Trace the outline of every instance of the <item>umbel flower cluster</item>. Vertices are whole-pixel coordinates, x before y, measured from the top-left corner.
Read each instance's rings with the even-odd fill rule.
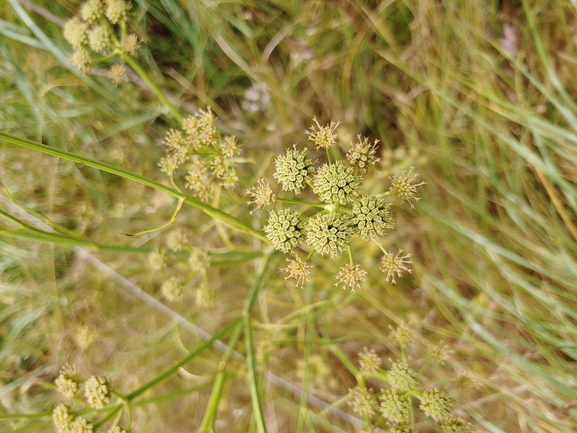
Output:
[[[92,433],[94,430],[94,425],[85,418],[76,415],[76,411],[71,405],[82,384],[74,369],[67,365],[61,368],[60,373],[55,381],[56,389],[67,404],[60,404],[52,411],[52,417],[55,428],[58,433]],[[85,401],[90,408],[100,410],[110,403],[112,393],[110,385],[105,377],[101,376],[92,376],[83,383]],[[127,432],[116,425],[108,429],[108,433],[125,433]]]
[[[126,24],[132,5],[124,0],[88,0],[81,6],[79,15],[67,21],[63,29],[64,37],[75,50],[70,61],[80,72],[87,73],[91,65],[106,61],[116,56],[122,60],[125,55],[135,56],[139,48],[139,41],[136,35],[127,33]],[[126,71],[123,64],[113,64],[109,71],[109,78],[113,83],[118,84],[125,80]]]
[[[368,421],[378,418],[376,423],[369,428],[380,426],[384,421],[389,427],[389,433],[403,432],[408,433],[416,433],[415,426],[417,413],[415,409],[418,407],[419,413],[441,427],[442,431],[446,433],[468,433],[471,428],[470,424],[459,418],[452,415],[454,401],[447,389],[434,385],[422,383],[416,369],[408,363],[406,350],[412,339],[412,330],[404,323],[393,331],[390,338],[401,347],[402,360],[391,363],[390,367],[386,370],[381,370],[382,360],[373,350],[369,351],[365,348],[359,355],[360,373],[356,376],[361,378],[358,385],[349,391],[349,405],[354,413]],[[385,389],[375,392],[371,389],[367,389],[362,379],[366,375],[387,384]],[[445,351],[444,357],[431,357],[431,361],[441,365],[449,358],[449,351]],[[459,386],[460,378],[456,378],[454,382]],[[414,405],[415,400],[419,403]],[[437,346],[443,348],[447,346]]]
[[[248,193],[256,209],[270,206],[268,221],[264,228],[267,238],[276,249],[288,255],[294,253],[295,258],[288,259],[287,278],[294,278],[298,286],[303,287],[308,280],[311,267],[307,262],[314,252],[335,259],[345,251],[349,252],[349,263],[342,267],[336,278],[336,284],[353,291],[361,286],[367,276],[367,271],[354,261],[350,245],[355,236],[376,243],[384,254],[380,268],[385,274],[385,281],[395,283],[395,278],[411,271],[408,265],[412,263],[411,254],[403,254],[402,249],[396,253],[386,250],[378,239],[395,226],[390,211],[393,201],[386,200],[388,196],[401,202],[408,202],[411,206],[418,200],[417,189],[423,183],[413,183],[418,174],[412,175],[412,168],[398,176],[391,177],[391,184],[388,190],[371,194],[362,191],[364,177],[377,161],[377,140],[371,143],[368,138],[357,137],[357,142],[351,143],[342,160],[334,160],[333,153],[337,140],[336,130],[338,123],[322,126],[314,119],[315,124],[305,133],[317,148],[326,152],[327,162],[323,164],[315,163],[309,155],[309,149],[299,148],[296,144],[283,155],[276,156],[274,178],[282,191],[291,195],[280,197],[265,179],[258,179],[256,184]],[[317,196],[317,202],[301,201],[297,196],[308,194],[308,188]],[[295,252],[297,247],[301,247],[309,253],[307,260],[302,260]],[[299,206],[300,210],[294,210],[287,205]]]
[[[213,196],[215,185],[219,185],[225,188],[233,187],[238,178],[232,159],[239,151],[236,138],[232,136],[221,137],[216,127],[214,113],[208,108],[188,117],[184,120],[182,130],[171,129],[166,136],[164,142],[167,152],[159,163],[160,169],[172,178],[179,168],[186,170],[186,187],[192,190],[196,196],[206,202]]]

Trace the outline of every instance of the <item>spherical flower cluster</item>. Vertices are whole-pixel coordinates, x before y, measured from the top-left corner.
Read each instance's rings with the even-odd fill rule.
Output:
[[[353,233],[350,222],[345,215],[341,215],[335,212],[328,213],[319,213],[308,219],[305,226],[306,238],[306,243],[315,249],[315,251],[323,256],[328,254],[332,258],[338,256],[346,247],[350,241]]]
[[[66,405],[57,405],[52,414],[53,422],[56,429],[59,433],[70,433],[71,429],[71,425],[74,419],[74,415]]]
[[[404,392],[417,388],[419,384],[417,377],[417,372],[407,364],[400,361],[393,363],[393,364],[388,372],[388,380],[392,389]]]
[[[93,431],[93,424],[90,423],[85,419],[81,417],[76,417],[70,426],[70,433],[92,433]]]
[[[431,359],[437,364],[442,365],[446,363],[450,358],[452,351],[447,345],[441,343],[436,345],[432,345],[428,347],[428,352]]]
[[[424,182],[413,184],[414,179],[420,175],[415,173],[411,178],[411,173],[414,167],[411,167],[408,171],[404,170],[400,176],[391,176],[390,179],[392,180],[390,190],[393,197],[401,201],[401,203],[405,201],[409,203],[410,207],[415,208],[411,200],[418,201],[419,199],[416,195],[418,187],[424,184]]]
[[[267,239],[271,242],[274,248],[286,254],[290,252],[299,242],[302,235],[302,226],[299,213],[288,210],[283,210],[277,211],[271,210],[268,221],[268,225],[264,227]]]
[[[161,290],[165,298],[172,302],[180,301],[184,295],[184,286],[181,279],[177,277],[173,276],[168,279],[162,283]]]
[[[110,67],[109,71],[108,76],[111,82],[116,86],[117,86],[123,82],[126,81],[126,69],[124,65],[118,64],[114,64]]]
[[[106,379],[102,376],[92,376],[85,382],[85,395],[88,402],[90,406],[96,409],[102,409],[105,405],[109,403],[110,388],[108,383]]]
[[[70,63],[75,67],[82,73],[87,73],[92,63],[92,58],[87,48],[83,47],[78,47],[74,52],[70,59]]]
[[[470,424],[459,418],[451,418],[446,421],[442,426],[443,433],[468,433],[470,430]]]
[[[358,194],[358,189],[362,182],[362,178],[356,174],[354,168],[341,161],[331,164],[326,164],[322,166],[312,180],[313,186],[313,190],[323,202],[330,204],[339,204],[344,205],[354,200]]]
[[[135,56],[137,52],[140,47],[140,44],[138,38],[135,34],[128,34],[121,43],[121,51],[124,53],[130,54],[131,56]]]
[[[167,263],[167,256],[166,251],[162,249],[159,249],[152,252],[148,255],[148,263],[153,271],[157,271],[165,267]]]
[[[108,431],[108,433],[127,433],[127,431],[123,429],[122,429],[118,426],[112,426]]]
[[[187,117],[183,122],[183,129],[186,133],[186,137],[185,144],[188,149],[194,151],[204,146],[217,148],[219,147],[218,138],[218,132],[216,126],[216,119],[210,107],[205,110],[200,110],[196,113]]]
[[[103,54],[107,52],[111,47],[111,39],[109,31],[107,27],[103,25],[99,25],[94,27],[89,31],[88,36],[88,40],[90,48],[94,51]]]
[[[336,277],[335,287],[342,283],[343,289],[350,288],[351,292],[355,292],[355,288],[360,288],[362,283],[366,280],[368,274],[366,270],[362,269],[360,265],[355,263],[349,263],[342,267]]]
[[[199,286],[196,290],[195,297],[195,301],[197,305],[202,308],[211,308],[215,305],[216,299],[216,293],[214,289],[211,285],[204,283]]]
[[[116,24],[123,21],[127,21],[129,13],[133,5],[122,0],[108,0],[107,4],[106,13],[107,18],[112,24]]]
[[[361,371],[370,372],[377,372],[380,367],[382,362],[380,357],[373,350],[369,350],[365,347],[363,353],[359,353],[359,362]]]
[[[198,272],[203,271],[209,267],[211,262],[211,259],[207,250],[206,249],[194,247],[191,252],[188,261],[191,268],[192,272]]]
[[[379,140],[375,140],[374,144],[370,145],[367,138],[362,139],[360,135],[356,137],[358,140],[355,144],[351,143],[351,146],[346,153],[346,157],[350,165],[357,168],[360,173],[365,174],[369,167],[374,166],[377,161],[378,163],[378,158],[376,158],[376,147]]]
[[[100,19],[103,15],[103,5],[101,0],[87,0],[83,5],[81,9],[81,15],[84,20],[89,23],[95,22]]]
[[[251,214],[257,209],[273,203],[276,201],[276,196],[273,192],[271,188],[269,183],[265,181],[266,180],[262,178],[257,180],[257,184],[250,189],[247,193],[254,199],[246,204],[254,203],[256,207],[251,213]]]
[[[293,149],[287,149],[286,154],[275,157],[275,170],[274,177],[282,186],[283,191],[292,191],[299,194],[302,189],[305,188],[308,177],[314,170],[312,161],[308,158],[308,154],[307,150],[298,151],[295,144]]]
[[[402,277],[403,271],[412,272],[406,265],[413,263],[410,258],[411,254],[402,255],[403,250],[399,250],[399,252],[395,255],[390,251],[386,253],[382,259],[380,269],[386,274],[385,281],[388,282],[395,283],[395,272],[398,277]]]
[[[297,255],[294,260],[287,259],[288,264],[286,268],[281,271],[289,274],[284,280],[292,278],[296,280],[296,287],[304,288],[305,283],[309,281],[310,272],[313,266],[308,264],[299,257]]]
[[[340,123],[331,122],[329,125],[322,127],[314,117],[313,120],[317,124],[310,127],[311,128],[305,132],[309,139],[315,143],[318,148],[322,148],[327,149],[336,143],[336,136],[335,131],[339,124]]]
[[[406,322],[402,321],[400,325],[395,329],[392,328],[391,337],[401,348],[405,348],[409,345],[412,340],[414,332],[408,325]]]
[[[73,369],[67,364],[60,369],[59,375],[55,381],[55,384],[59,393],[67,399],[72,399],[78,390],[78,383],[76,379],[76,375]]]
[[[398,427],[400,426],[391,427],[391,428],[388,433],[416,433],[416,431],[406,426]]]
[[[435,387],[430,390],[424,391],[421,400],[420,407],[423,412],[437,422],[440,422],[450,417],[453,403],[449,394],[441,388]]]
[[[359,416],[364,417],[372,417],[376,412],[377,402],[376,402],[371,389],[367,389],[364,387],[358,386],[349,391],[349,404],[352,408],[353,412]]]
[[[188,242],[188,238],[182,229],[177,229],[172,231],[167,235],[166,242],[167,247],[172,250],[176,251],[180,251],[184,250],[187,246]]]
[[[66,22],[63,29],[63,33],[64,37],[71,46],[76,49],[80,48],[84,46],[88,43],[88,31],[89,27],[87,23],[82,22],[79,18],[75,17]]]
[[[383,416],[391,423],[404,423],[409,419],[411,407],[410,401],[401,391],[385,390],[380,397],[381,404],[379,409]]]
[[[389,211],[391,204],[381,198],[365,196],[362,196],[352,204],[352,223],[355,227],[357,232],[363,240],[368,241],[383,235],[387,229],[393,229],[393,221]]]

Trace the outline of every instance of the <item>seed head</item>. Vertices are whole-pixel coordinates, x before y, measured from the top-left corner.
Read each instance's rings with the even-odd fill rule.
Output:
[[[81,417],[76,417],[70,426],[70,433],[92,433],[93,431],[93,424],[90,423],[85,419]]]
[[[411,173],[415,167],[411,167],[408,171],[404,170],[400,176],[391,176],[390,178],[392,181],[389,189],[393,197],[401,201],[401,203],[405,201],[414,209],[414,205],[410,200],[418,201],[419,199],[416,195],[418,187],[424,184],[424,182],[413,184],[414,179],[420,175],[418,173],[411,176]]]
[[[202,185],[206,185],[205,180],[207,176],[208,170],[205,162],[197,159],[191,162],[189,170],[187,176],[186,174],[187,187],[195,191],[202,189]],[[181,150],[185,152],[187,151],[183,146]]]
[[[230,158],[237,154],[239,150],[236,136],[225,136],[221,143],[221,150],[223,157]]]
[[[103,15],[103,5],[101,0],[88,0],[82,5],[81,10],[81,15],[84,20],[89,23],[92,23],[100,19]]]
[[[379,398],[381,402],[379,410],[388,421],[392,423],[405,423],[409,419],[411,407],[409,399],[405,397],[403,392],[391,390],[385,390]]]
[[[357,168],[360,174],[365,174],[368,168],[374,166],[379,160],[376,156],[376,147],[379,141],[375,139],[374,144],[370,145],[367,138],[361,139],[360,135],[356,136],[358,140],[355,144],[351,143],[351,146],[346,153],[346,157],[350,165]]]
[[[386,230],[394,228],[393,221],[389,211],[391,204],[383,199],[375,197],[362,196],[352,204],[352,223],[355,227],[357,232],[363,240],[367,241],[382,236]]]
[[[276,196],[273,192],[271,188],[269,183],[263,178],[257,180],[257,184],[250,189],[247,193],[254,199],[246,204],[250,204],[252,203],[256,205],[255,209],[251,213],[251,214],[257,209],[273,203],[276,201]]]
[[[341,160],[333,164],[326,164],[322,166],[312,180],[313,186],[313,190],[323,202],[331,204],[339,204],[344,205],[354,200],[358,194],[358,189],[362,181],[361,177],[356,174],[354,168],[344,164]]]
[[[366,270],[362,269],[360,265],[355,263],[349,263],[342,267],[336,277],[336,281],[335,286],[338,286],[339,284],[343,284],[343,289],[350,288],[351,292],[355,292],[355,288],[361,288],[361,284],[366,280],[368,274]]]
[[[444,433],[466,433],[470,432],[470,424],[459,418],[450,418],[442,425],[442,429]]]
[[[314,125],[308,130],[304,132],[308,137],[308,139],[312,141],[316,144],[317,148],[323,148],[327,149],[336,143],[336,136],[335,131],[338,126],[341,122],[331,122],[329,125],[322,127],[314,117],[313,120],[316,124],[316,126]]]
[[[372,393],[372,389],[368,389],[368,391],[365,387],[357,386],[349,391],[349,400],[348,404],[352,407],[353,412],[359,416],[364,417],[372,417],[376,412],[377,403]]]
[[[177,251],[181,251],[186,248],[188,243],[188,239],[186,235],[182,229],[177,229],[172,231],[167,235],[166,242],[167,247],[172,250]]]
[[[207,250],[200,248],[193,247],[190,255],[188,260],[191,268],[192,272],[198,272],[203,271],[209,267],[211,262],[211,259]]]
[[[110,48],[111,44],[110,34],[108,28],[102,25],[99,25],[92,28],[88,33],[89,43],[90,48],[94,51],[103,54],[107,52]]]
[[[428,347],[428,352],[431,359],[437,364],[442,365],[446,363],[450,358],[450,356],[453,351],[449,349],[448,345],[441,343],[436,345],[432,345]]]
[[[162,249],[159,249],[152,252],[148,255],[148,262],[152,270],[157,271],[165,267],[167,263],[167,258],[166,251]]]
[[[390,251],[384,255],[382,259],[380,268],[382,272],[386,273],[385,281],[387,282],[396,283],[395,278],[395,272],[397,275],[397,277],[402,277],[403,271],[412,272],[406,265],[413,263],[410,258],[411,254],[402,255],[403,250],[399,250],[399,252],[395,255]]]
[[[90,53],[87,48],[83,46],[76,49],[73,54],[69,61],[75,67],[82,73],[87,73],[92,63],[92,58]]]
[[[313,163],[308,157],[308,150],[297,151],[295,144],[292,150],[287,149],[286,154],[275,157],[275,170],[274,177],[282,186],[283,191],[294,191],[297,195],[305,187],[308,177],[314,170]]]
[[[114,426],[109,429],[108,433],[127,433],[127,431],[123,429],[122,429],[118,426]]]
[[[59,375],[55,381],[55,384],[59,393],[67,399],[72,399],[78,390],[78,383],[76,377],[75,371],[66,363],[60,370]]]
[[[129,34],[122,40],[120,49],[124,53],[130,54],[131,56],[135,56],[140,47],[140,43],[137,36],[134,34]]]
[[[183,128],[187,135],[187,145],[190,150],[196,150],[203,146],[208,146],[217,147],[217,141],[218,133],[216,127],[214,114],[208,106],[206,110],[202,110],[186,118],[183,122]]]
[[[102,376],[91,376],[85,383],[85,395],[88,402],[91,407],[97,409],[101,409],[109,403],[110,387],[106,379]]]
[[[129,13],[133,5],[122,0],[107,0],[106,17],[112,24],[116,24],[122,21],[127,21]]]
[[[359,362],[361,371],[370,372],[377,372],[381,365],[381,358],[372,350],[369,351],[366,347],[363,352],[359,353]]]
[[[163,296],[171,302],[175,302],[181,300],[184,295],[184,287],[183,283],[181,279],[175,276],[168,279],[162,283],[161,289]]]
[[[291,278],[296,279],[296,287],[299,288],[304,289],[305,283],[309,281],[310,272],[313,266],[308,264],[299,257],[297,255],[294,260],[287,259],[288,264],[286,268],[281,269],[282,272],[290,274],[284,280]]]
[[[406,322],[402,321],[400,325],[395,329],[391,328],[392,332],[391,333],[391,337],[401,348],[405,348],[411,343],[413,336],[413,331]]]
[[[400,361],[394,363],[388,373],[388,380],[390,385],[393,390],[397,390],[401,392],[405,392],[417,388],[419,384],[417,377],[417,372],[407,364]]]
[[[319,213],[308,219],[305,226],[306,238],[306,243],[312,247],[323,256],[327,254],[332,258],[337,257],[346,247],[350,241],[353,233],[349,220],[346,216],[333,212],[327,214]]]
[[[73,48],[78,49],[85,46],[88,42],[88,24],[83,22],[79,18],[75,17],[66,22],[63,29],[63,33],[64,37],[67,41]]]
[[[210,308],[214,307],[216,300],[216,293],[213,287],[208,284],[201,284],[197,289],[195,295],[195,299],[197,306],[198,306],[204,309]]]
[[[435,387],[430,390],[424,391],[421,400],[420,407],[423,412],[437,422],[440,422],[450,417],[453,403],[449,394],[441,388]]]
[[[56,407],[53,412],[52,416],[54,425],[56,429],[59,433],[71,433],[71,426],[74,419],[74,415],[68,406],[61,404]]]
[[[110,69],[108,75],[110,80],[113,84],[117,86],[123,82],[126,81],[126,69],[124,65],[120,64],[113,64]]]
[[[470,372],[466,371],[462,371],[456,379],[456,385],[459,389],[464,390],[472,388],[479,387],[480,383]]]
[[[283,210],[277,211],[271,210],[268,221],[268,225],[264,227],[267,239],[271,242],[274,248],[286,254],[288,254],[299,242],[302,235],[302,225],[299,213],[288,210]]]

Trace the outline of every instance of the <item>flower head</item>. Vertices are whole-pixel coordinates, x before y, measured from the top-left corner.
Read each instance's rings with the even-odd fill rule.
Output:
[[[450,356],[453,351],[449,349],[448,345],[441,343],[436,345],[432,345],[428,347],[428,352],[431,359],[437,364],[442,365],[446,363],[450,358]]]
[[[374,144],[370,144],[367,137],[362,140],[360,135],[356,136],[358,140],[355,144],[351,143],[351,146],[346,153],[346,157],[350,165],[357,168],[361,174],[365,174],[368,168],[375,165],[379,160],[376,156],[376,147],[379,141],[375,140]]]
[[[355,263],[349,263],[342,267],[336,277],[336,281],[335,286],[338,286],[339,284],[343,284],[343,289],[350,288],[351,292],[355,292],[355,288],[360,288],[362,283],[366,280],[368,274],[366,270],[362,269],[360,265]]]
[[[184,250],[187,246],[188,242],[188,238],[185,233],[182,229],[177,229],[172,231],[167,235],[166,242],[167,247],[172,250],[179,251]]]
[[[54,425],[56,429],[59,433],[71,433],[71,425],[74,419],[74,415],[68,406],[61,404],[56,407],[53,412],[52,416]]]
[[[379,399],[381,403],[379,410],[388,421],[394,423],[404,423],[409,419],[411,407],[410,401],[402,392],[394,390],[387,390],[382,393]]]
[[[184,287],[183,283],[181,279],[175,276],[168,279],[162,283],[161,290],[165,298],[172,302],[180,301],[184,295]]]
[[[152,270],[156,271],[161,269],[165,267],[167,263],[167,258],[166,251],[162,249],[158,249],[148,254],[148,262]]]
[[[127,433],[127,431],[123,429],[122,429],[118,426],[112,426],[108,431],[108,433]]]
[[[59,393],[67,399],[72,399],[78,390],[78,383],[76,377],[75,371],[66,363],[60,370],[59,375],[55,381],[55,384]]]
[[[440,422],[450,417],[453,403],[449,394],[441,388],[435,387],[430,390],[424,391],[421,400],[420,407],[423,412],[437,422]]]
[[[92,433],[93,431],[93,424],[90,423],[85,419],[81,417],[76,417],[70,426],[70,433]]]
[[[108,75],[110,80],[113,84],[117,86],[118,85],[125,81],[126,81],[126,69],[124,65],[118,64],[113,64],[110,69]]]
[[[390,428],[389,433],[416,433],[416,431],[406,426],[394,426]]]
[[[356,386],[356,387],[349,391],[349,404],[352,408],[353,412],[359,416],[364,417],[372,417],[376,413],[376,409],[377,403],[372,393],[372,389],[368,389],[360,386]]]
[[[363,352],[359,353],[359,362],[361,371],[368,372],[377,372],[381,365],[381,358],[372,350],[369,351],[366,347]]]
[[[268,225],[264,227],[267,239],[271,242],[274,248],[286,254],[290,252],[300,241],[302,234],[302,226],[299,212],[293,212],[286,210],[274,211],[273,209],[270,213],[268,221]]]
[[[368,241],[374,238],[382,236],[387,229],[393,229],[393,221],[389,211],[391,204],[382,198],[362,196],[352,204],[352,215],[353,213],[352,223],[355,227],[357,232],[363,240]]]
[[[63,29],[63,33],[64,37],[70,44],[73,48],[78,49],[84,46],[88,43],[88,31],[89,25],[76,17],[74,17],[66,22]]]
[[[333,212],[325,214],[319,213],[308,219],[305,226],[306,238],[306,243],[312,247],[323,256],[327,254],[332,258],[338,256],[346,247],[350,241],[353,233],[350,223],[346,216]]]
[[[250,189],[247,193],[254,199],[246,204],[255,204],[255,209],[251,213],[251,214],[257,209],[273,203],[276,201],[276,196],[273,192],[268,182],[263,178],[257,179],[257,184]]]
[[[406,363],[400,361],[394,363],[388,372],[389,383],[392,389],[404,392],[417,388],[419,384],[416,371]]]
[[[94,27],[89,31],[88,36],[89,45],[92,50],[96,52],[104,54],[110,49],[111,43],[111,39],[110,34],[108,28],[102,25],[99,25]]]
[[[196,150],[204,146],[208,146],[217,147],[218,137],[218,133],[216,127],[216,120],[214,114],[208,106],[206,110],[201,110],[183,120],[183,128],[187,135],[187,145],[190,150]]]
[[[87,73],[92,63],[92,59],[91,55],[89,51],[86,47],[82,46],[77,48],[74,52],[72,56],[69,60],[72,65],[78,69],[81,73]]]
[[[136,56],[137,52],[140,47],[140,43],[137,36],[134,34],[129,34],[122,40],[120,49],[121,49],[123,53],[127,53],[132,56]]]
[[[332,164],[326,164],[322,166],[312,180],[313,186],[313,190],[323,202],[331,204],[339,204],[344,205],[352,201],[358,194],[358,189],[362,181],[361,177],[356,174],[354,168],[344,164],[342,160]]]
[[[444,433],[468,433],[470,430],[470,424],[459,418],[450,418],[442,425],[442,429]]]
[[[101,376],[91,376],[85,383],[85,395],[88,402],[91,407],[97,409],[102,409],[105,405],[109,403],[110,387],[105,377]]]
[[[89,23],[95,22],[100,19],[103,15],[103,5],[101,0],[88,0],[82,5],[81,10],[81,15],[84,20]]]
[[[221,149],[222,155],[226,158],[230,158],[239,153],[239,148],[237,138],[234,136],[225,136],[221,143]]]
[[[390,251],[384,255],[382,259],[380,268],[382,272],[386,273],[385,281],[388,282],[395,283],[395,272],[397,275],[397,277],[402,277],[403,271],[412,272],[406,265],[413,263],[410,258],[411,254],[402,255],[403,250],[399,250],[399,252],[395,255]]]
[[[315,143],[318,148],[323,148],[327,149],[336,143],[336,136],[335,131],[338,126],[340,122],[331,122],[330,125],[325,126],[321,126],[315,118],[312,120],[317,124],[310,127],[311,128],[305,132],[309,139]]]
[[[122,0],[107,0],[106,17],[112,24],[116,24],[123,21],[127,21],[129,13],[133,5]]]
[[[309,281],[310,272],[313,266],[308,264],[299,257],[297,255],[294,260],[287,259],[288,264],[287,267],[282,269],[281,271],[289,274],[285,279],[293,278],[296,279],[296,287],[304,288],[305,283]]]
[[[391,328],[392,332],[391,333],[391,337],[401,348],[405,348],[409,345],[412,340],[414,332],[413,331],[406,322],[402,321],[400,325],[396,329]]]
[[[211,259],[207,250],[206,249],[194,247],[191,252],[188,261],[190,265],[192,272],[198,272],[203,271],[210,266]]]
[[[410,200],[418,201],[419,199],[416,195],[418,187],[424,184],[424,182],[413,184],[414,179],[420,175],[418,173],[411,176],[411,173],[415,167],[411,167],[408,171],[404,170],[400,176],[391,176],[390,179],[392,180],[390,190],[393,197],[401,201],[401,203],[405,201],[409,203],[410,207],[414,209],[414,205]]]
[[[216,293],[213,287],[209,284],[203,283],[196,289],[195,298],[196,303],[198,307],[205,308],[211,308],[215,305],[216,299]]]
[[[281,183],[283,191],[292,191],[299,194],[302,189],[305,188],[308,177],[314,170],[313,163],[308,157],[308,150],[297,151],[295,144],[292,149],[287,149],[286,154],[275,157],[275,169],[274,178]]]

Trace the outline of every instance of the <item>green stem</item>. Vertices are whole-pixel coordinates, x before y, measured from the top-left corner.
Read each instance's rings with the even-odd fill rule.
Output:
[[[130,394],[126,396],[126,399],[130,401],[134,399],[156,385],[165,380],[178,371],[178,369],[193,359],[205,350],[212,346],[215,341],[220,339],[236,327],[237,327],[240,320],[240,318],[233,321],[217,334],[205,342],[178,363],[173,366],[160,375],[145,384]]]
[[[389,190],[386,191],[375,195],[376,198],[380,198],[385,197],[391,195],[391,191]]]
[[[341,350],[337,347],[333,345],[328,345],[328,349],[338,358],[349,371],[352,374],[356,377],[360,377],[360,371]]]
[[[260,433],[266,433],[266,426],[263,413],[258,384],[256,367],[254,358],[252,337],[250,317],[247,314],[244,318],[244,328],[248,370],[249,374],[249,379],[250,391],[253,409],[253,413],[257,428]]]
[[[12,144],[78,163],[131,180],[144,185],[166,193],[178,199],[182,199],[186,203],[202,211],[208,215],[234,230],[252,235],[269,244],[269,242],[264,234],[233,216],[210,206],[193,197],[188,196],[165,185],[124,169],[102,162],[97,161],[35,142],[26,139],[22,139],[0,132],[0,139]]]
[[[136,59],[128,54],[124,54],[122,57],[125,62],[130,65],[133,70],[146,82],[152,91],[157,97],[168,109],[177,121],[182,125],[183,121],[183,117],[180,113],[178,109],[172,104],[162,92],[158,86],[153,82],[151,78]]]
[[[325,205],[320,203],[316,203],[303,201],[294,199],[289,199],[277,197],[277,201],[284,203],[291,204],[296,204],[306,206],[315,207],[325,209]]]
[[[328,148],[325,148],[328,162],[328,164],[332,164],[332,158],[330,152]]]
[[[52,412],[38,412],[40,413],[28,414],[17,413],[15,414],[0,414],[0,419],[32,419],[37,418],[50,417],[52,416]]]

